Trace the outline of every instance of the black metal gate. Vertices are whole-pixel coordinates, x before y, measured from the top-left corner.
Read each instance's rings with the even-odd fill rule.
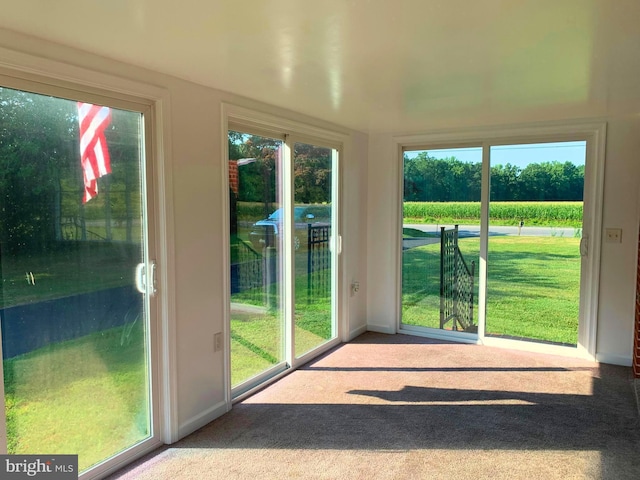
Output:
[[[264,303],[264,287],[274,281],[263,274],[270,269],[265,268],[266,257],[254,250],[250,243],[240,240],[237,243],[237,263],[232,265],[231,288],[231,293],[244,292],[245,298],[252,300],[257,303]]]
[[[307,291],[307,303],[312,303],[322,298],[330,297],[331,288],[331,260],[330,243],[331,227],[327,225],[316,226],[308,225],[307,252],[307,272],[308,276]]]
[[[447,230],[441,226],[441,255],[440,278],[440,328],[443,329],[451,321],[451,330],[476,331],[478,327],[474,325],[473,313],[475,261],[471,261],[471,268],[469,268],[458,246],[458,224],[453,229]]]

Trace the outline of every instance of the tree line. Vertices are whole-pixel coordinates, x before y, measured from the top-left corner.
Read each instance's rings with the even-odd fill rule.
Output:
[[[237,196],[232,192],[232,200],[248,202],[262,202],[265,207],[265,216],[273,212],[275,203],[279,203],[277,188],[281,181],[278,171],[282,140],[229,131],[229,160],[245,159],[246,163],[239,167],[239,186]],[[331,182],[332,154],[331,149],[302,143],[295,143],[293,151],[294,194],[294,201],[301,204],[324,203],[331,203]]]
[[[578,166],[570,162],[552,162],[530,163],[524,168],[509,164],[492,166],[490,170],[490,183],[491,201],[583,201],[584,165]],[[471,163],[463,162],[454,157],[440,159],[429,157],[428,152],[420,152],[416,157],[409,159],[405,153],[404,160],[404,200],[424,202],[478,202],[481,197],[482,163]]]
[[[25,253],[54,248],[70,236],[65,227],[70,225],[76,234],[73,239],[82,239],[86,234],[85,219],[100,220],[108,236],[111,222],[123,223],[127,231],[127,240],[131,240],[132,221],[140,218],[140,114],[112,109],[112,120],[105,133],[111,160],[112,173],[98,179],[99,195],[84,205],[82,201],[84,186],[80,157],[78,115],[75,101],[0,87],[0,253],[18,252]]]

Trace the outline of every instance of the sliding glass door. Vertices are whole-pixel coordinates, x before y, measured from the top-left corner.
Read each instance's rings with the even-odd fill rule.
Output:
[[[231,379],[232,395],[237,396],[297,363],[336,338],[337,279],[337,195],[338,149],[287,137],[244,130],[240,126],[229,131],[230,259],[231,300],[230,307],[231,362]]]
[[[402,240],[402,325],[406,327],[425,327],[455,332],[477,333],[478,320],[478,285],[480,234],[480,207],[482,160],[482,149],[478,147],[405,151],[403,162],[404,180]]]
[[[295,299],[295,356],[299,357],[336,337],[334,312],[335,308],[335,250],[332,246],[333,234],[336,230],[333,204],[335,188],[333,175],[337,161],[337,152],[330,148],[320,147],[304,143],[295,143],[293,154],[294,180],[294,195]]]
[[[403,154],[402,291],[402,329],[455,337],[520,340],[564,346],[578,346],[581,306],[585,303],[584,274],[589,254],[588,242],[584,232],[593,231],[592,224],[585,223],[583,215],[585,200],[587,140],[554,142],[482,144],[478,147],[450,148],[406,148]]]
[[[0,305],[6,450],[9,454],[78,454],[80,474],[156,435],[154,397],[152,393],[151,316],[154,271],[152,267],[146,203],[145,113],[47,96],[0,87]]]
[[[230,231],[231,287],[230,323],[231,345],[231,388],[238,387],[265,373],[276,373],[286,368],[283,290],[284,286],[284,255],[285,247],[283,234],[284,218],[282,167],[283,140],[233,131],[229,131],[229,186],[231,227]]]
[[[580,283],[582,266],[581,245],[583,229],[583,205],[586,141],[574,142],[499,145],[490,147],[491,179],[488,237],[487,295],[486,336],[577,346],[578,330],[580,299]]]

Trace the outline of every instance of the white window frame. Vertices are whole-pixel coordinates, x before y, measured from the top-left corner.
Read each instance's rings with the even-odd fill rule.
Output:
[[[223,103],[221,109],[221,120],[222,150],[221,154],[223,222],[223,263],[226,272],[230,272],[230,223],[229,204],[228,135],[229,129],[263,135],[278,139],[284,138],[283,153],[285,160],[292,157],[293,145],[297,143],[305,143],[333,149],[338,154],[333,158],[337,168],[334,174],[337,178],[332,194],[332,200],[339,208],[332,208],[332,221],[337,233],[332,234],[332,247],[337,254],[333,256],[332,298],[336,301],[332,306],[332,313],[336,321],[334,338],[299,357],[295,356],[295,341],[293,327],[293,262],[285,258],[285,291],[292,292],[291,300],[285,305],[285,335],[290,341],[285,353],[286,369],[281,371],[271,369],[254,378],[251,385],[241,385],[232,390],[231,381],[230,299],[231,299],[230,275],[225,275],[223,283],[225,301],[223,334],[225,339],[225,398],[228,410],[235,403],[240,401],[266,385],[271,383],[346,340],[345,310],[347,306],[344,300],[343,257],[340,252],[342,228],[339,203],[341,189],[342,153],[348,137],[346,133],[322,128],[229,103]],[[285,223],[284,234],[284,241],[292,250],[293,244],[293,202],[286,193],[283,199],[286,217],[290,221]],[[285,167],[284,183],[288,191],[292,191],[293,176],[288,174]]]
[[[145,117],[145,170],[147,196],[148,244],[153,249],[157,268],[157,293],[151,302],[150,356],[149,360],[151,389],[152,433],[149,438],[82,473],[79,478],[85,480],[103,478],[166,443],[173,443],[178,439],[176,339],[173,236],[173,209],[170,146],[169,95],[167,90],[153,86],[0,47],[0,85],[9,88],[110,106],[143,113]],[[4,382],[0,381],[0,410],[4,411]],[[6,432],[0,431],[0,446],[6,453]]]
[[[598,322],[598,308],[602,227],[602,203],[604,187],[604,175],[606,132],[606,122],[555,123],[463,130],[453,130],[417,135],[393,136],[398,194],[395,224],[398,232],[398,245],[402,244],[401,236],[403,219],[403,153],[405,149],[477,147],[483,147],[481,209],[481,235],[479,277],[479,317],[478,334],[409,328],[401,324],[402,304],[402,249],[397,247],[396,278],[397,332],[468,343],[474,343],[567,356],[576,356],[595,359]],[[580,300],[580,317],[577,348],[488,337],[484,335],[486,304],[486,264],[488,245],[490,147],[496,145],[559,142],[563,141],[586,141],[585,188],[583,216],[588,229],[582,233],[588,244],[589,255],[581,272],[581,288],[584,293]]]

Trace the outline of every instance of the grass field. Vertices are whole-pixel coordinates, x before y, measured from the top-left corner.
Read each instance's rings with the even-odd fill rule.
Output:
[[[231,355],[232,369],[231,374],[232,386],[235,386],[262,372],[271,366],[284,360],[283,341],[283,322],[276,314],[267,312],[243,312],[241,308],[236,310],[232,308],[231,321]],[[309,323],[302,320],[298,315],[295,330],[296,352],[304,353],[321,344],[330,338],[330,324],[324,320],[320,322],[321,329],[315,328],[309,328]],[[327,333],[327,323],[329,328]]]
[[[276,308],[271,310],[263,307],[262,288],[251,290],[232,295],[231,324],[231,345],[232,382],[233,386],[245,381],[284,359],[283,321]],[[317,298],[313,297],[308,301],[307,281],[306,266],[296,273],[295,288],[296,297],[295,308],[295,355],[300,356],[332,338],[331,303],[329,296]],[[271,302],[275,305],[279,304],[278,293],[278,283],[271,285]]]
[[[579,238],[547,237],[490,237],[489,242],[489,261],[488,265],[486,334],[538,340],[575,345],[577,341],[580,267]],[[403,253],[403,324],[439,328],[439,292],[440,244],[436,243],[408,250]],[[468,263],[474,260],[478,266],[479,252],[479,238],[459,239],[459,246]],[[477,297],[478,281],[476,268],[476,289],[474,310],[475,324],[478,318]]]
[[[137,328],[119,327],[69,341],[59,343],[4,361],[4,371],[8,454],[79,454],[79,469],[83,470],[141,441],[150,434],[149,405],[143,332],[138,323]]]
[[[0,290],[0,308],[59,298],[71,295],[133,284],[135,266],[141,261],[142,255],[139,246],[125,243],[95,242],[63,242],[49,252],[11,256],[3,255],[1,264],[2,286]],[[33,284],[29,283],[25,277],[27,272],[33,273]]]

